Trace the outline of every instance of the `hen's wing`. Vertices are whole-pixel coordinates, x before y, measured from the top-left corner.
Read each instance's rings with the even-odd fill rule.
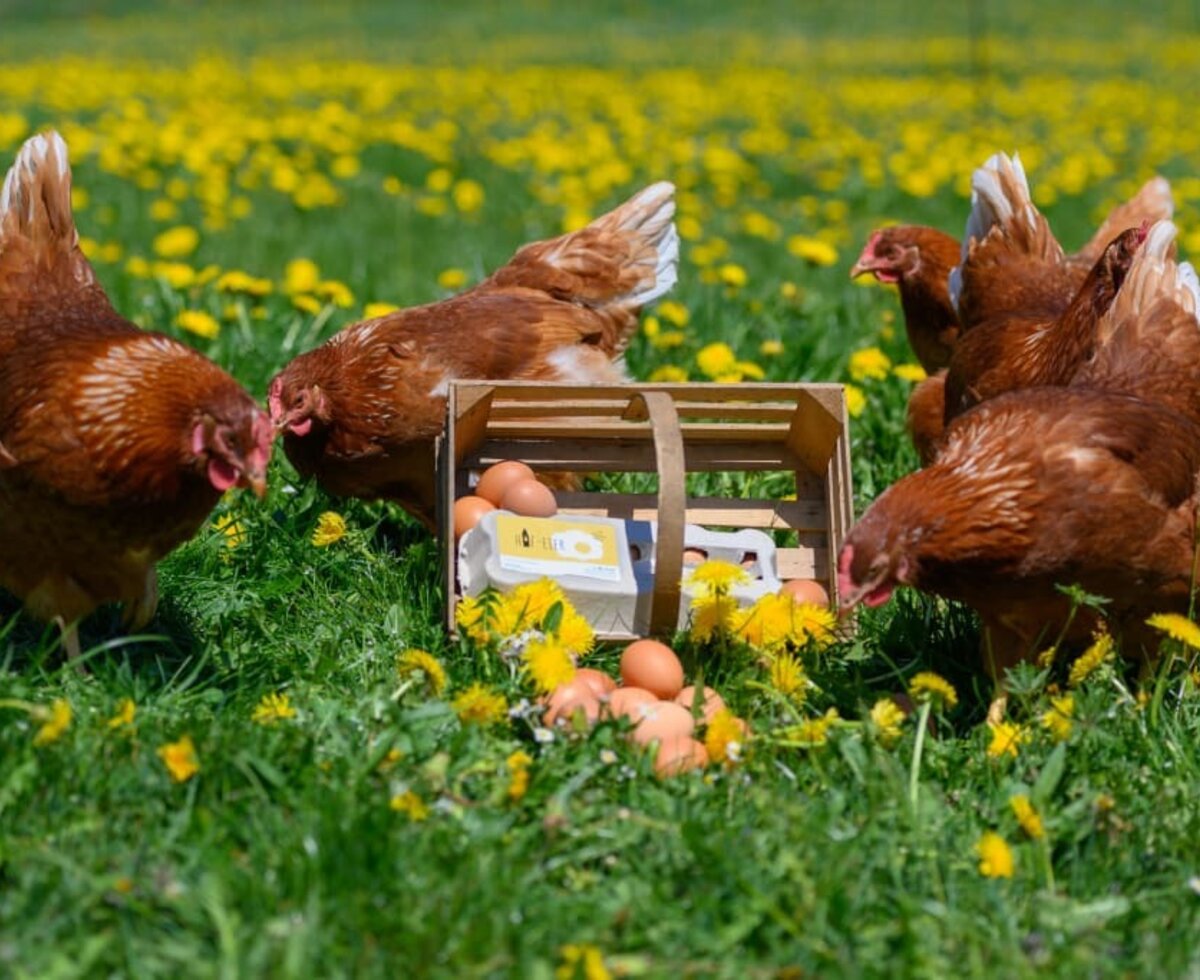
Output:
[[[910,436],[923,466],[929,465],[935,458],[944,433],[944,426],[947,371],[943,370],[924,379],[915,386],[910,395],[907,408],[907,425]]]
[[[1076,286],[1063,271],[1065,255],[1044,217],[1034,204],[1019,156],[997,153],[972,175],[972,208],[966,225],[960,264],[950,274],[950,295],[964,330],[969,330],[977,324],[1020,308],[1063,309],[1070,302]]]
[[[1196,422],[1200,422],[1200,290],[1195,271],[1189,263],[1176,263],[1170,258],[1177,229],[1170,221],[1161,221],[1151,229],[1109,311],[1098,322],[1096,356],[1079,370],[1072,384],[1125,392],[1168,406]]]

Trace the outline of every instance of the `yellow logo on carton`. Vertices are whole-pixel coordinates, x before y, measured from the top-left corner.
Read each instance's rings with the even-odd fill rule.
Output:
[[[614,582],[620,579],[618,528],[620,522],[606,523],[582,522],[556,518],[534,518],[500,513],[496,519],[497,543],[501,567],[509,570],[543,574],[572,574]]]

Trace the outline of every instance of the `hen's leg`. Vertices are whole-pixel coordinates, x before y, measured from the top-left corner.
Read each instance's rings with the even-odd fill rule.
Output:
[[[146,572],[142,595],[126,601],[123,612],[122,621],[126,628],[133,632],[137,632],[145,628],[152,620],[156,612],[158,601],[157,575],[155,566],[151,565]]]
[[[59,627],[61,635],[61,644],[69,662],[77,661],[81,654],[81,650],[78,632],[79,620],[74,620],[69,623],[61,616],[55,616],[54,623]],[[76,663],[76,669],[81,673],[87,673],[84,663]]]

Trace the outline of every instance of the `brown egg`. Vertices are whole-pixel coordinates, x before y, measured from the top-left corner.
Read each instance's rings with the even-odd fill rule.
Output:
[[[453,509],[453,520],[454,532],[456,540],[476,526],[483,515],[496,509],[494,504],[482,497],[469,495],[461,497],[455,501]]]
[[[552,726],[561,721],[566,722],[582,711],[589,724],[594,723],[600,715],[601,703],[586,679],[578,678],[578,671],[576,677],[555,689],[546,701],[547,709],[542,722],[547,726]]]
[[[684,566],[694,566],[702,563],[707,559],[707,555],[703,550],[692,548],[688,548],[683,551],[682,562]]]
[[[590,668],[581,668],[576,670],[574,681],[581,681],[589,686],[597,698],[604,697],[617,688],[617,682],[604,672]]]
[[[637,721],[631,736],[634,742],[644,746],[656,741],[661,744],[677,738],[690,737],[694,730],[694,722],[689,712],[681,706],[670,701],[658,701],[657,703],[641,705],[635,710],[635,721],[637,712],[641,713],[641,720]]]
[[[502,508],[523,516],[544,518],[554,516],[557,512],[557,501],[552,491],[534,478],[515,480],[506,490],[500,504]]]
[[[608,696],[607,709],[608,714],[615,719],[625,717],[635,721],[641,720],[641,714],[637,711],[640,706],[658,703],[658,698],[651,692],[640,688],[632,687],[619,687]]]
[[[725,707],[725,703],[719,694],[712,688],[705,686],[701,711],[701,718],[704,723],[708,723],[716,713]],[[691,713],[695,696],[696,690],[694,685],[689,685],[681,690],[674,700]]]
[[[488,468],[482,475],[475,489],[477,495],[492,502],[495,506],[500,506],[504,494],[513,483],[522,480],[535,478],[531,468],[523,462],[509,460],[500,462]]]
[[[620,672],[623,684],[646,689],[662,699],[669,700],[679,693],[683,685],[684,677],[682,665],[671,648],[659,642],[649,639],[632,642],[622,654],[620,661]]]
[[[669,739],[659,745],[654,765],[656,775],[662,777],[678,775],[691,770],[705,767],[708,763],[708,754],[705,746],[693,737]]]
[[[829,607],[829,597],[825,588],[819,583],[813,580],[795,579],[784,582],[779,591],[779,595],[790,594],[797,603],[810,603],[825,607]]]

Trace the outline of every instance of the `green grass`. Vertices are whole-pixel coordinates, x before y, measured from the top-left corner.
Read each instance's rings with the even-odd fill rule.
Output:
[[[161,564],[161,610],[145,637],[123,637],[112,609],[86,623],[87,676],[63,665],[56,636],[4,604],[0,647],[0,976],[554,976],[566,944],[597,945],[611,972],[656,977],[1195,975],[1200,969],[1200,756],[1200,697],[1179,666],[1166,675],[1162,708],[1139,706],[1137,679],[1108,664],[1077,690],[1073,735],[1058,747],[1039,726],[1049,682],[1065,683],[1065,668],[1019,673],[1009,715],[1031,727],[1017,758],[990,759],[983,715],[992,689],[978,671],[978,630],[970,612],[908,593],[863,619],[858,637],[806,659],[815,683],[805,716],[836,707],[848,723],[813,750],[774,744],[793,711],[762,690],[763,672],[746,656],[690,655],[759,735],[744,766],[660,782],[614,724],[539,746],[530,710],[490,730],[461,724],[447,701],[401,685],[395,657],[409,646],[431,650],[447,667],[451,695],[484,678],[519,703],[530,691],[496,656],[444,637],[437,545],[392,507],[334,500],[301,481],[279,453],[266,502],[235,495],[218,508],[244,529],[236,549],[211,526]],[[356,18],[334,18],[323,5],[262,5],[251,14],[126,4],[103,20],[69,3],[13,11],[0,90],[32,126],[73,120],[106,133],[105,106],[77,108],[5,80],[26,58],[113,52],[169,61],[191,50],[353,51],[358,59],[455,62],[540,50],[543,61],[605,65],[633,92],[656,83],[620,57],[627,44],[644,68],[662,20],[671,64],[717,65],[727,53],[712,41],[734,26],[766,50],[819,36],[956,34],[960,7],[937,3],[916,19],[854,5],[764,5],[751,10],[657,7],[648,19],[627,3],[594,8],[469,6],[443,15],[421,5],[356,4]],[[538,196],[554,179],[496,165],[464,110],[454,169],[486,186],[482,215],[433,218],[379,189],[385,174],[419,188],[433,164],[419,153],[363,138],[362,173],[343,182],[339,207],[308,212],[263,187],[250,190],[252,216],[205,235],[192,261],[279,279],[287,260],[306,255],[353,290],[357,306],[312,318],[275,293],[257,319],[246,302],[211,343],[190,338],[259,396],[281,364],[358,316],[363,301],[425,302],[439,297],[438,272],[459,266],[478,279],[526,240],[559,232],[562,209]],[[683,349],[660,352],[639,336],[628,360],[637,377],[719,339],[765,367],[768,379],[843,380],[850,351],[879,343],[896,362],[908,360],[893,295],[847,282],[851,253],[882,214],[959,229],[966,203],[947,189],[923,199],[848,178],[835,194],[818,190],[816,167],[785,156],[761,161],[761,187],[721,206],[703,179],[699,191],[751,282],[736,293],[700,281],[700,269],[685,259],[675,295],[692,313]],[[77,157],[76,174],[91,203],[77,215],[82,233],[142,256],[165,224],[147,213],[158,193],[105,170],[92,150]],[[852,426],[857,508],[916,464],[902,427],[908,384],[892,377],[865,385],[869,408]],[[915,725],[890,749],[859,723],[873,703],[927,668],[949,677],[962,699],[925,737],[915,804],[909,796]],[[846,201],[838,265],[814,269],[735,226],[747,200],[796,231],[816,230],[795,202],[804,194]],[[131,276],[122,261],[97,265],[118,309],[168,331],[184,306],[221,313],[229,298]],[[1047,210],[1069,244],[1080,238],[1115,185],[1102,177]],[[973,845],[985,829],[998,829],[1017,852],[1012,880],[982,878]],[[56,742],[35,746],[38,723],[13,702],[43,705],[68,699],[75,719]],[[174,784],[155,750],[186,733],[197,746],[200,773]],[[1076,8],[1021,4],[1012,35],[1067,28]],[[678,175],[669,160],[647,154],[625,183],[598,193],[597,211],[649,178]],[[1046,821],[1045,842],[1025,839],[1007,801],[1026,792]],[[346,516],[349,536],[324,550],[309,540],[319,515],[330,509]],[[534,756],[528,795],[509,801],[507,757],[519,748]],[[284,691],[298,715],[269,727],[251,721],[263,696]],[[419,823],[389,808],[390,798],[411,789],[432,808]],[[1193,27],[1183,7],[1149,7],[1147,28]],[[126,696],[138,704],[135,726],[113,730],[106,724]],[[712,131],[720,139],[746,126],[731,107]],[[205,105],[146,90],[184,117]],[[398,117],[436,118],[438,106],[401,104]],[[1186,175],[1189,159],[1164,154],[1148,162]],[[1017,110],[994,141],[1029,132]],[[793,64],[785,77],[812,87],[815,69]],[[199,225],[202,208],[189,197],[178,221]],[[784,339],[779,358],[758,357],[760,341]],[[588,661],[613,670],[618,651],[606,648]],[[358,91],[328,94],[356,111]],[[1145,165],[1136,144],[1118,163]],[[927,70],[917,61],[895,69],[897,77]],[[296,97],[315,113],[320,92]],[[1195,91],[1195,71],[1177,85]]]

